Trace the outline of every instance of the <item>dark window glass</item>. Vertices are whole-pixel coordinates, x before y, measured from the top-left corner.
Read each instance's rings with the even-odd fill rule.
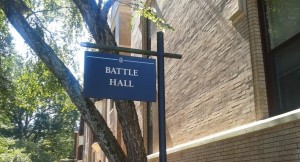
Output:
[[[280,78],[280,82],[282,101],[282,106],[286,108],[285,111],[289,111],[294,109],[299,108],[300,102],[300,85],[299,87],[300,79],[300,69],[298,66],[298,68]]]
[[[274,115],[300,108],[300,33],[300,0],[265,0],[264,6],[265,16],[265,20],[266,32],[268,36],[267,57],[266,64],[268,70],[269,76],[268,83],[272,90],[269,92],[272,92],[271,96],[272,108],[273,115]]]
[[[268,29],[270,40],[270,44],[272,49],[276,47],[282,43],[286,41],[295,35],[300,32],[300,1],[298,0],[268,0],[266,1],[267,11],[267,16],[268,24],[269,28]]]
[[[279,91],[280,102],[279,109],[281,106],[282,112],[284,112],[289,111],[298,108],[300,108],[300,39],[298,39],[298,40],[292,43],[290,43],[285,47],[276,52],[274,52],[275,56],[276,64],[276,70],[278,82],[278,86],[277,88]]]

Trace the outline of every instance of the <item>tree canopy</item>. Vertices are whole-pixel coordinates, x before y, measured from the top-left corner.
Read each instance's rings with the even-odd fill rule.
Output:
[[[16,52],[12,35],[9,28],[9,25],[2,10],[0,10],[0,88],[0,161],[58,161],[63,158],[73,157],[73,128],[75,123],[78,118],[78,113],[74,105],[57,80],[45,65],[41,61],[39,58],[33,55],[33,51],[28,48],[26,55],[21,55]],[[69,65],[74,67],[69,55],[63,56],[62,57]],[[57,50],[68,51],[62,46],[54,45]],[[61,37],[56,38],[52,35],[52,39],[62,39]],[[58,41],[52,40],[52,42],[57,44]],[[65,37],[64,39],[73,39]]]
[[[1,161],[52,161],[57,161],[64,158],[73,156],[73,127],[78,117],[78,113],[75,109],[75,107],[56,79],[39,59],[35,60],[23,61],[22,57],[12,50],[13,44],[9,43],[10,48],[0,48],[3,49],[11,49],[1,54],[1,73],[0,110],[0,142],[0,147]]]
[[[64,138],[58,138],[57,132],[63,132],[67,125],[72,126],[77,116],[71,107],[76,107],[79,111],[81,116],[91,129],[97,141],[110,161],[136,161],[141,162],[147,160],[140,128],[139,129],[138,119],[133,101],[116,101],[116,107],[118,115],[118,119],[121,125],[123,133],[123,138],[126,146],[127,156],[123,151],[107,125],[104,119],[97,110],[92,100],[83,96],[82,89],[78,79],[74,73],[77,70],[69,70],[77,67],[74,61],[74,53],[78,50],[78,46],[80,38],[87,34],[81,32],[87,29],[90,40],[99,44],[116,45],[113,35],[107,22],[108,12],[115,0],[109,0],[105,1],[99,0],[69,0],[65,1],[55,0],[0,0],[0,20],[1,38],[4,42],[0,41],[1,51],[1,59],[5,58],[5,63],[1,63],[2,70],[7,72],[1,72],[1,89],[5,89],[5,93],[1,94],[0,106],[4,108],[0,110],[10,112],[0,116],[7,123],[7,127],[12,128],[10,132],[6,132],[6,134],[17,132],[15,138],[22,141],[25,137],[30,138],[30,142],[21,146],[37,151],[37,148],[43,147],[43,154],[47,155],[48,151],[54,151],[52,146],[62,143]],[[12,38],[7,27],[8,21],[22,37],[28,46],[29,59],[20,58],[10,51],[12,47],[10,42]],[[162,28],[172,28],[164,22],[161,18],[157,17],[154,10],[148,7],[139,0],[126,4],[132,7],[140,14],[153,21]],[[13,63],[20,69],[9,69]],[[14,61],[9,62],[9,57],[5,57],[10,53]],[[58,134],[61,136],[66,137],[69,132],[65,131],[65,135]],[[39,145],[32,146],[32,142],[38,142]],[[38,156],[29,155],[37,160]],[[11,70],[16,72],[16,74],[11,73]]]

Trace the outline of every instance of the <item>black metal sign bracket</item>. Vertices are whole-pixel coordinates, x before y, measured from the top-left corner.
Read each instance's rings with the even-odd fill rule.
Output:
[[[85,42],[80,43],[81,46],[84,47],[100,49],[116,51],[140,54],[149,56],[156,56],[157,58],[157,70],[158,72],[157,76],[158,80],[158,95],[159,127],[159,149],[160,153],[159,156],[160,162],[167,162],[166,145],[166,135],[165,124],[166,126],[165,117],[165,88],[164,67],[164,57],[168,58],[181,59],[182,55],[178,54],[168,53],[164,53],[164,37],[163,32],[158,32],[157,35],[157,52],[153,51],[144,50],[113,46],[96,44]]]

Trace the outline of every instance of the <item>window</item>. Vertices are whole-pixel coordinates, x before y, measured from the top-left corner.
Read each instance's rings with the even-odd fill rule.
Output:
[[[263,38],[265,61],[267,76],[268,94],[270,111],[270,115],[274,115],[300,108],[300,27],[300,0],[258,0],[260,7],[262,27],[262,35],[265,35],[265,39]]]
[[[271,49],[273,49],[291,38],[300,32],[300,27],[299,29],[300,21],[300,1],[298,0],[266,0],[266,15],[268,23],[268,32],[270,41],[270,45]]]

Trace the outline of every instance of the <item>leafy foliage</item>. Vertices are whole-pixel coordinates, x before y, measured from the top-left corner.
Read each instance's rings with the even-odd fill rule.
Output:
[[[140,0],[136,0],[130,5],[137,14],[142,16],[150,20],[155,23],[157,27],[161,30],[169,29],[174,30],[174,28],[165,22],[162,18],[158,16],[155,8],[147,6],[146,2],[144,2]]]
[[[0,136],[0,161],[5,162],[29,162],[33,161],[29,158],[29,154],[24,153],[24,149],[15,148],[15,143],[16,141],[10,138],[5,138]]]
[[[4,13],[0,10],[0,60],[0,112],[0,120],[3,124],[7,122],[9,118],[3,118],[3,117],[6,113],[4,112],[5,108],[9,108],[13,107],[14,99],[13,94],[15,87],[12,82],[15,73],[17,73],[13,67],[11,66],[18,66],[19,57],[14,59],[13,55],[13,50],[12,37],[9,32],[7,22],[4,17]]]
[[[14,48],[11,42],[12,38],[7,27],[6,21],[1,10],[0,13],[0,20],[1,38],[0,44],[4,40],[0,47],[1,58],[1,73],[2,77],[1,84],[2,89],[0,99],[1,108],[0,117],[0,138],[8,137],[16,140],[9,146],[15,150],[19,150],[19,153],[23,153],[33,161],[56,161],[70,155],[72,151],[72,129],[75,122],[78,117],[78,113],[74,110],[74,106],[64,91],[56,78],[36,56],[32,55],[31,49],[27,48],[27,57],[15,55],[15,51],[10,51]],[[18,1],[12,1],[17,4],[17,9],[26,17],[27,21],[34,30],[46,43],[63,62],[76,73],[77,69],[77,65],[74,61],[74,53],[78,50],[79,38],[83,36],[82,32],[83,28],[83,22],[77,7],[75,7],[74,1],[46,0],[22,0]],[[156,15],[154,9],[148,7],[140,1],[136,1],[132,6],[139,14],[155,22],[159,28],[172,28]],[[0,0],[2,2],[11,3],[8,1]]]
[[[71,156],[73,152],[73,127],[78,117],[78,113],[75,109],[75,107],[55,77],[49,71],[42,62],[33,55],[31,50],[27,49],[27,55],[19,56],[14,49],[13,38],[9,30],[7,22],[1,9],[0,12],[0,108],[0,161],[8,162],[13,161],[50,161],[56,161]],[[71,23],[75,23],[77,26],[66,24],[61,30],[66,29],[62,34],[57,33],[53,35],[52,31],[57,29],[50,29],[44,28],[51,26],[51,23],[55,22],[55,17],[59,17],[63,8],[55,10],[55,7],[62,4],[51,3],[56,1],[54,1],[24,1],[29,8],[22,13],[26,14],[31,24],[42,35],[57,52],[65,62],[76,69],[72,53],[74,49],[63,43],[59,46],[59,42],[66,42],[72,43],[80,32],[76,33],[81,27],[81,20],[76,19],[72,19]],[[69,12],[64,12],[71,15],[64,17],[71,19],[75,13]],[[37,8],[50,11],[37,12],[32,11]],[[56,11],[52,14],[47,15],[51,10]],[[44,13],[48,17],[39,16]],[[67,9],[74,10],[72,7]],[[21,8],[23,4],[19,4]]]
[[[27,0],[26,6],[29,8],[24,14],[27,20],[31,26],[51,47],[60,58],[70,69],[74,69],[75,73],[78,69],[78,64],[74,60],[74,56],[79,49],[78,45],[80,40],[77,38],[83,37],[83,21],[78,10],[73,3],[69,1],[51,0],[39,1],[41,0]],[[35,58],[35,55],[30,56]]]
[[[0,100],[1,104],[1,110],[0,118],[1,120],[0,137],[8,137],[17,139],[17,143],[15,146],[15,152],[5,152],[10,156],[4,156],[11,158],[11,154],[19,154],[21,149],[23,153],[26,153],[34,161],[53,161],[68,157],[72,153],[73,145],[73,126],[78,118],[78,113],[69,98],[60,86],[56,79],[45,67],[40,61],[33,63],[28,62],[22,66],[13,66],[13,58],[8,59],[6,57],[3,62],[11,67],[10,73],[13,76],[10,81],[12,89],[7,87],[5,91],[1,91],[1,96]],[[17,73],[12,71],[18,71]],[[2,68],[8,70],[10,69]]]

